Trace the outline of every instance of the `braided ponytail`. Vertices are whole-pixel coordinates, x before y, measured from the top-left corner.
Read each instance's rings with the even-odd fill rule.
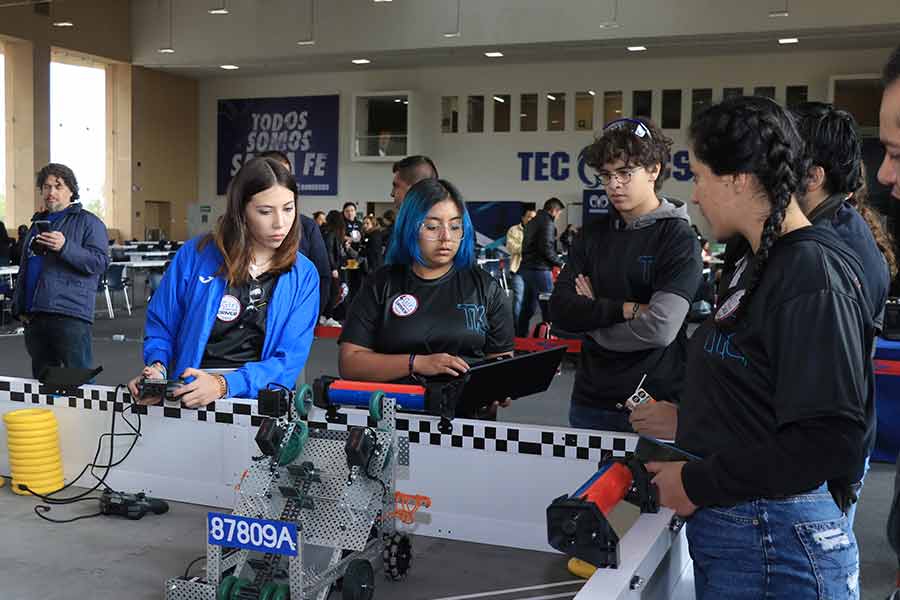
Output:
[[[746,173],[754,175],[764,189],[771,204],[771,209],[764,223],[748,284],[732,320],[737,323],[746,312],[765,270],[771,249],[781,234],[783,221],[792,196],[800,185],[799,173],[804,173],[806,169],[802,143],[793,122],[786,112],[772,100],[756,97],[740,97],[727,100],[704,111],[691,125],[690,133],[695,155],[717,175]]]

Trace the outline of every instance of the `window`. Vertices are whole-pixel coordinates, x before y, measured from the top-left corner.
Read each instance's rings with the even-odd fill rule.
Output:
[[[723,89],[723,99],[728,99],[732,97],[738,97],[744,95],[744,91],[742,87],[727,87]]]
[[[78,181],[80,200],[84,207],[102,219],[105,215],[106,151],[106,69],[101,67],[53,61],[50,67],[50,156],[52,162],[65,164],[73,170]]]
[[[563,131],[565,128],[565,110],[566,96],[564,92],[553,92],[547,94],[548,107],[547,116],[547,131]]]
[[[678,89],[676,90],[663,90],[662,101],[662,129],[681,129],[682,90]]]
[[[468,103],[467,132],[484,132],[484,96],[468,96]]]
[[[520,131],[537,131],[537,120],[538,98],[538,94],[522,94],[520,98],[521,105],[520,108]]]
[[[775,86],[758,86],[754,88],[753,95],[763,97],[769,98],[775,100]]]
[[[635,118],[642,117],[648,119],[652,119],[652,91],[648,90],[633,91],[633,113]]]
[[[595,91],[588,91],[586,92],[576,92],[575,101],[575,116],[574,129],[577,131],[593,131],[594,97]]]
[[[692,98],[691,117],[693,121],[701,112],[712,104],[712,89],[694,89],[692,92]]]
[[[790,110],[796,109],[801,104],[806,102],[808,98],[808,87],[804,85],[805,86],[787,86],[786,91],[786,107]]]
[[[459,100],[458,96],[443,96],[441,102],[441,129],[442,133],[458,133],[458,126],[459,108],[458,106]]]
[[[614,120],[622,117],[623,105],[623,93],[620,91],[609,91],[604,92],[603,103],[603,124],[604,126]]]
[[[5,151],[6,147],[5,128],[6,115],[5,110],[5,66],[4,55],[2,51],[2,45],[0,45],[0,220],[5,221],[6,217],[6,178],[5,174],[6,162]],[[10,228],[15,229],[16,225],[14,223],[9,224]]]
[[[509,132],[511,129],[511,95],[495,95],[492,97],[494,108],[494,132]]]
[[[392,157],[400,158],[408,154],[408,129],[409,95],[402,93],[375,93],[355,97],[354,130],[353,159]]]

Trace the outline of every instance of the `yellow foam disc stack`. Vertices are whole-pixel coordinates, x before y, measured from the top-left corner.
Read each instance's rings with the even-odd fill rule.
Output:
[[[7,429],[9,458],[12,480],[11,488],[15,493],[24,495],[30,493],[19,487],[23,484],[36,493],[44,495],[57,491],[64,486],[64,479],[56,417],[53,411],[45,409],[23,409],[4,414],[4,421]]]
[[[591,564],[573,557],[568,562],[567,566],[570,573],[578,577],[585,579],[589,579],[597,569],[597,567]]]

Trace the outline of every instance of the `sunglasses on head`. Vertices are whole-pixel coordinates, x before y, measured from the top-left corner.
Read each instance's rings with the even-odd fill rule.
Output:
[[[652,139],[652,136],[648,127],[641,120],[626,117],[614,120],[607,124],[603,129],[604,132],[617,129],[624,129],[630,133],[640,138],[645,138]]]

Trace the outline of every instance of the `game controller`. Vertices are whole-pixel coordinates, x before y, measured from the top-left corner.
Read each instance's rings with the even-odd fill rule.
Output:
[[[618,403],[616,406],[619,410],[626,409],[630,412],[642,404],[653,403],[656,401],[642,386],[647,376],[645,373],[632,395],[623,403]]]
[[[179,401],[174,395],[174,392],[187,383],[182,379],[171,380],[163,378],[150,378],[144,377],[138,382],[139,394],[139,398],[161,398],[167,401]]]

